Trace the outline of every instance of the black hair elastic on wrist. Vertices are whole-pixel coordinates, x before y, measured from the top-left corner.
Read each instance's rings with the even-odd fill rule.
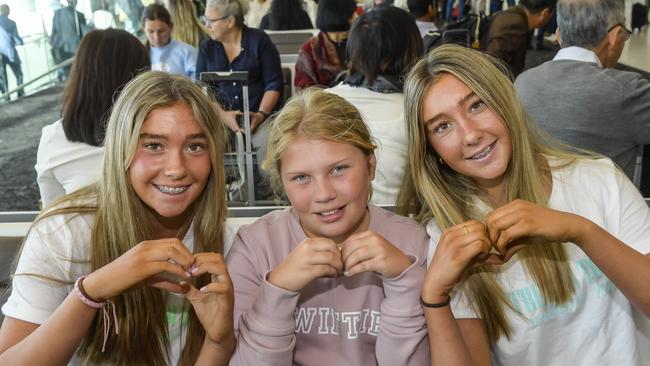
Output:
[[[449,305],[451,300],[451,299],[450,295],[447,300],[443,302],[437,303],[429,303],[424,301],[421,295],[420,297],[420,302],[422,306],[429,308],[441,308]]]

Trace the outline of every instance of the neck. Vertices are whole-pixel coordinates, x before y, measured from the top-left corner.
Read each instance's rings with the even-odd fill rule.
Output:
[[[348,32],[344,31],[342,32],[328,32],[326,33],[329,39],[334,42],[339,43],[348,38]]]
[[[608,54],[609,49],[606,40],[602,42],[597,46],[591,49],[596,55],[600,62],[603,68],[606,68],[614,66],[612,65],[611,65],[607,56]]]
[[[229,33],[224,35],[224,39],[220,42],[225,46],[230,47],[240,46],[243,32],[242,29],[238,28],[233,28]]]
[[[528,28],[529,31],[533,31],[536,28],[540,27],[539,21],[538,16],[539,18],[540,13],[533,13],[524,7],[522,7],[523,10],[526,15]]]

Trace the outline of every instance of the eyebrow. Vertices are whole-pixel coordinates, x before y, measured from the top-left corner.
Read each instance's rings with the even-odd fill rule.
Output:
[[[146,133],[142,133],[138,136],[141,138],[156,139],[167,140],[167,136],[165,135],[156,134],[148,133],[144,132]],[[206,138],[206,135],[203,133],[198,133],[194,134],[191,134],[187,136],[186,135],[186,139]]]
[[[463,104],[468,100],[476,96],[476,93],[472,91],[471,90],[468,94],[463,97],[457,102],[457,106],[461,106]],[[440,117],[440,115],[444,114],[444,112],[440,113],[439,113],[433,117],[424,122],[425,126],[430,124],[432,123]]]
[[[329,165],[330,169],[336,166],[349,160],[349,156],[331,164]],[[288,175],[297,175],[304,174],[308,171],[296,171],[294,172],[286,172],[283,174]]]

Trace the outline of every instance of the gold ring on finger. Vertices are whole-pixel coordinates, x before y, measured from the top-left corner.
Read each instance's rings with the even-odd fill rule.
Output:
[[[463,229],[464,235],[465,235],[469,233],[469,228],[465,225],[463,225]]]

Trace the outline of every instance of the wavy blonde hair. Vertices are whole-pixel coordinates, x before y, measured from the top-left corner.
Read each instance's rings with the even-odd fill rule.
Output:
[[[566,166],[582,156],[564,146],[540,130],[536,123],[527,115],[516,96],[509,71],[504,64],[492,57],[467,48],[454,45],[443,45],[430,52],[415,65],[408,75],[405,84],[405,110],[409,143],[409,162],[398,201],[398,211],[403,214],[414,214],[419,222],[424,223],[434,220],[442,230],[471,219],[483,221],[485,213],[478,212],[474,205],[477,197],[486,198],[486,194],[469,178],[440,163],[436,153],[428,143],[422,113],[423,99],[428,90],[444,74],[452,75],[469,87],[505,125],[511,136],[512,152],[505,174],[505,194],[507,203],[518,198],[546,207],[549,199],[544,184],[551,179],[551,168],[547,161],[547,156],[559,159],[559,166]],[[535,244],[527,246],[518,253],[526,269],[540,289],[546,303],[561,304],[569,300],[575,291],[566,251],[560,243],[550,243],[534,238]],[[513,308],[503,290],[495,280],[494,266],[475,266],[468,271],[460,282],[468,289],[475,310],[486,325],[489,340],[493,344],[502,336],[511,337],[511,328],[504,311],[506,306]]]
[[[318,139],[353,145],[358,148],[367,156],[373,153],[376,147],[369,130],[357,109],[343,98],[334,94],[326,92],[316,86],[304,90],[289,100],[285,105],[273,118],[268,140],[267,154],[262,166],[269,174],[273,188],[278,192],[283,192],[281,176],[281,155],[289,144],[299,135],[307,138]]]
[[[224,223],[227,215],[223,158],[226,134],[221,119],[199,87],[186,78],[153,71],[140,74],[124,88],[114,106],[107,127],[102,174],[98,182],[60,199],[36,219],[34,225],[41,219],[54,215],[90,213],[96,215],[92,230],[90,263],[93,271],[115,260],[138,243],[155,238],[155,233],[150,230],[154,215],[136,194],[129,180],[128,171],[136,151],[141,127],[152,109],[167,107],[179,102],[187,103],[200,127],[205,132],[212,168],[211,174],[205,189],[190,208],[194,213],[189,216],[194,228],[194,252],[223,252]],[[121,365],[143,364],[150,365],[166,365],[169,346],[165,305],[165,294],[160,289],[145,286],[124,292],[113,299],[119,321],[119,337],[111,332],[106,345],[106,351],[102,353],[104,318],[97,315],[79,348],[79,355],[93,363],[108,362]],[[181,365],[193,365],[202,347],[205,332],[190,305],[187,335],[181,358]],[[197,286],[201,287],[210,281],[210,276],[204,275],[198,279]]]

